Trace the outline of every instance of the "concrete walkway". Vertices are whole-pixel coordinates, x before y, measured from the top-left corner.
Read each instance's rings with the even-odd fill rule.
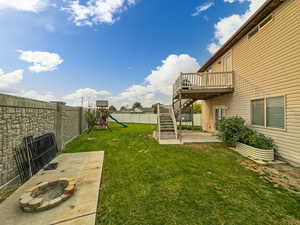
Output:
[[[177,139],[179,140],[173,139],[175,140],[169,139],[171,140],[165,139],[165,140],[163,139],[158,142],[161,144],[179,144],[198,143],[218,143],[222,142],[217,136],[210,133],[197,131],[186,130],[182,130],[181,133],[181,138]]]
[[[52,225],[56,224],[63,225],[94,225],[95,223],[101,177],[104,156],[104,152],[99,151],[97,152],[75,153],[62,154],[52,161],[58,162],[58,168],[55,170],[46,171],[42,170],[28,181],[24,184],[9,197],[5,201],[0,204],[0,224],[7,225]],[[65,177],[68,178],[75,178],[77,182],[76,190],[73,196],[69,199],[52,209],[40,212],[28,213],[23,212],[19,207],[18,202],[20,196],[27,190],[41,182],[54,180]]]

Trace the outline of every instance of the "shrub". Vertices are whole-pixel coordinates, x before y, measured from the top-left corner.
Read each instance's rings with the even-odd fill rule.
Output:
[[[270,137],[266,137],[266,136],[260,133],[254,132],[256,133],[250,136],[249,137],[248,145],[258,148],[267,149],[273,149],[274,147],[273,141]]]
[[[221,135],[220,135],[222,139],[227,145],[231,146],[235,146],[238,141],[239,141],[241,131],[244,129],[245,125],[245,120],[239,117],[233,117],[231,118],[227,118],[229,119],[224,118],[219,121],[217,125],[219,130],[221,133]]]
[[[95,125],[96,123],[96,118],[95,113],[91,112],[92,111],[87,111],[85,114],[85,118],[88,124],[88,132],[89,134]]]
[[[274,148],[274,144],[272,139],[250,128],[245,125],[245,120],[240,117],[233,117],[229,118],[224,118],[218,122],[219,131],[221,132],[221,137],[225,143],[226,144],[230,146],[235,146],[237,142],[243,143],[249,145],[253,147],[264,149],[272,149]]]

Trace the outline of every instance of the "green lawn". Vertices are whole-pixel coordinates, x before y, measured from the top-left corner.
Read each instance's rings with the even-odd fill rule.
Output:
[[[83,134],[65,147],[64,152],[79,152],[105,150],[104,167],[100,192],[100,199],[97,217],[97,224],[124,225],[164,225],[168,224],[187,225],[275,225],[300,224],[300,197],[279,188],[276,188],[255,173],[244,168],[240,164],[243,158],[236,153],[229,150],[221,144],[211,144],[195,146],[159,145],[150,135],[154,127],[150,125],[138,125],[130,124],[128,128],[122,128],[115,124],[111,124],[112,131],[94,131],[90,134]],[[96,138],[91,140],[87,138]]]

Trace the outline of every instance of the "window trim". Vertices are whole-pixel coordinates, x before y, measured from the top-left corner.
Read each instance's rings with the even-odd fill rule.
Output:
[[[261,22],[260,22],[250,30],[247,34],[247,38],[250,39],[254,36],[261,30],[263,30],[266,26],[272,22],[273,22],[274,18],[274,17],[273,13],[268,14]],[[263,24],[265,25],[261,27],[261,24],[266,21],[270,16],[272,18],[265,24]],[[254,31],[256,28],[257,30],[253,35],[249,37],[250,33]]]
[[[266,97],[259,97],[261,98],[250,99],[250,122],[251,126],[253,126],[263,128],[266,126],[266,111],[265,113],[266,106],[265,101],[266,103],[265,98]],[[256,101],[254,100],[263,100],[264,102],[264,125],[260,125],[254,124],[251,122],[253,121],[252,118],[253,120],[252,109],[252,101]]]
[[[286,95],[270,95],[266,96],[253,98],[250,99],[250,108],[249,112],[250,116],[250,125],[255,128],[262,128],[272,130],[283,131],[287,131],[286,120],[287,122],[287,118],[286,107],[287,109],[286,102]],[[284,115],[284,128],[280,128],[272,127],[267,126],[267,99],[270,98],[274,98],[276,97],[283,97]],[[258,125],[252,124],[252,116],[253,118],[252,111],[252,104],[251,104],[253,100],[261,100],[263,99],[264,101],[264,125]]]
[[[221,69],[220,69],[222,72],[231,72],[233,69],[233,57],[232,52],[233,52],[231,48],[230,50],[229,50],[224,54],[221,56]],[[225,58],[226,60],[228,56],[229,57],[231,58],[230,62],[231,60],[231,66],[230,64],[231,70],[231,71],[225,70],[227,71],[224,71],[224,64]],[[227,66],[228,68],[228,65]]]

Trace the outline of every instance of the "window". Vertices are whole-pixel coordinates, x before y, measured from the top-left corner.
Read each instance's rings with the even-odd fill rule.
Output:
[[[261,29],[270,22],[271,22],[273,18],[272,14],[268,16],[261,22],[251,30],[248,34],[248,39],[249,39],[253,36]]]
[[[222,72],[228,72],[232,71],[232,56],[231,49],[229,52],[225,54],[222,58]]]
[[[253,100],[251,103],[252,124],[254,125],[258,125],[263,126],[265,125],[264,120],[265,120],[264,103],[264,99],[259,99],[257,100]]]
[[[272,17],[274,16],[270,15],[262,21],[259,25],[259,27],[260,29],[267,24],[274,18]]]
[[[283,130],[284,126],[284,98],[282,95],[281,97],[277,97],[267,98],[266,101],[266,115],[267,119],[266,123],[267,127],[282,128]]]
[[[285,100],[284,96],[279,96],[275,97],[269,97],[261,99],[252,100],[251,103],[251,121],[252,125],[257,125],[272,128],[277,128],[284,129],[285,127]]]
[[[258,26],[254,27],[248,34],[248,39],[249,39],[253,36],[258,32]]]

